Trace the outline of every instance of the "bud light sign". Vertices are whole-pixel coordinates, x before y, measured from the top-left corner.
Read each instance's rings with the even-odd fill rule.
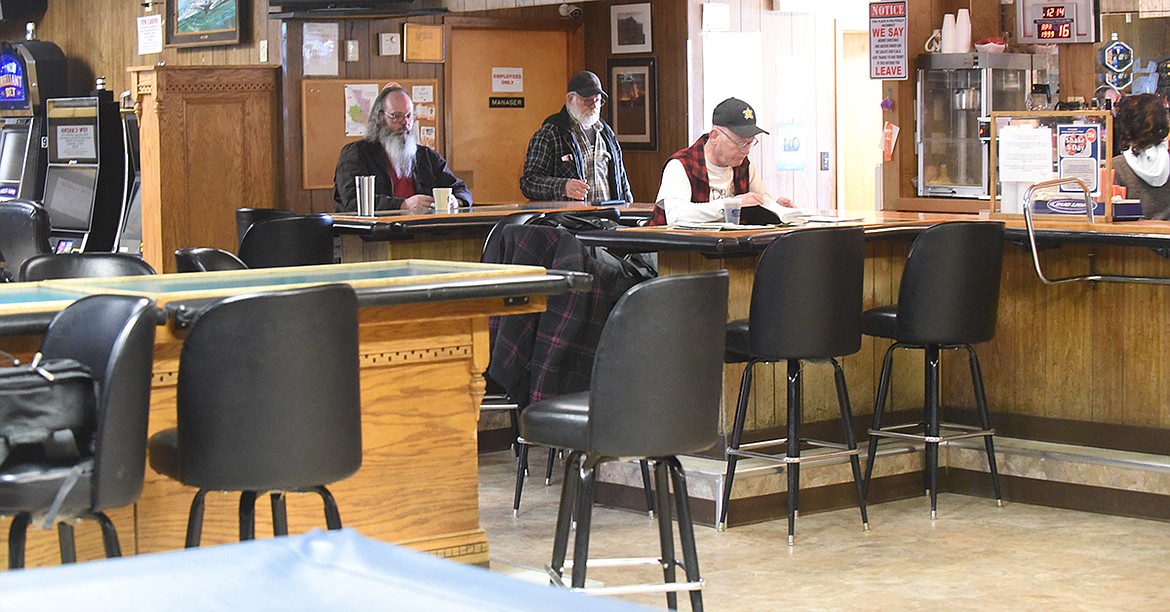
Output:
[[[0,53],[0,106],[7,107],[27,107],[28,99],[25,83],[24,64],[11,50]]]

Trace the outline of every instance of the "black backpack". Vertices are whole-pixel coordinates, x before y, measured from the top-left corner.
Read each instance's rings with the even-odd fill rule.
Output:
[[[43,359],[38,352],[30,364],[0,367],[0,467],[10,457],[24,461],[69,464],[91,454],[96,418],[97,384],[87,366],[75,360],[66,358]]]

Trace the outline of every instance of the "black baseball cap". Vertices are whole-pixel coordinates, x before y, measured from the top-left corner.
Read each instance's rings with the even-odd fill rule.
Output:
[[[590,71],[585,70],[574,75],[569,81],[567,91],[575,93],[582,97],[588,98],[600,94],[605,98],[608,98],[597,75]]]
[[[713,125],[727,128],[742,138],[750,138],[760,133],[769,134],[768,132],[758,127],[756,123],[756,116],[753,108],[748,103],[733,97],[720,102],[713,111],[712,120]]]

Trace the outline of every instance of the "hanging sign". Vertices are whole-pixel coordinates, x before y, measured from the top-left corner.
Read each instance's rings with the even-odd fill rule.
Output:
[[[493,67],[491,70],[491,91],[494,93],[514,93],[523,92],[523,67]]]
[[[870,78],[880,80],[904,80],[909,79],[907,37],[907,1],[896,2],[873,2],[869,4]]]

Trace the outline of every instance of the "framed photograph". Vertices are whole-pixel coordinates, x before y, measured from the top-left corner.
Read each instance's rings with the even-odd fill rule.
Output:
[[[610,122],[623,149],[630,150],[656,151],[658,147],[657,92],[655,58],[608,59],[608,84],[606,88],[609,92]]]
[[[444,30],[442,25],[435,25],[412,23],[403,24],[403,62],[417,62],[440,63],[444,61],[445,49],[443,36]]]
[[[611,50],[612,54],[629,53],[652,53],[651,3],[613,5],[610,9],[611,23]]]
[[[166,0],[166,45],[170,47],[190,47],[239,44],[240,40],[241,8],[239,0]]]

